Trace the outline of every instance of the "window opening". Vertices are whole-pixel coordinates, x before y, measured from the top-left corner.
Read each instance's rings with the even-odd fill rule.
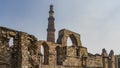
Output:
[[[67,46],[72,46],[72,41],[70,37],[68,37],[67,42]]]
[[[9,44],[10,47],[14,45],[14,40],[15,39],[11,38],[10,37]]]

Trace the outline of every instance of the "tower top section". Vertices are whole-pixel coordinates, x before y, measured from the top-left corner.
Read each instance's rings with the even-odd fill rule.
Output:
[[[52,4],[50,5],[49,16],[53,16],[54,13],[53,6]]]

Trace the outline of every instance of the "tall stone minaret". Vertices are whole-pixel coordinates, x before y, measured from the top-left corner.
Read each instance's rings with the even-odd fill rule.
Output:
[[[54,16],[53,5],[50,5],[50,9],[49,14],[48,22],[47,35],[47,41],[51,42],[55,42],[55,32],[54,19],[55,21],[53,14]]]

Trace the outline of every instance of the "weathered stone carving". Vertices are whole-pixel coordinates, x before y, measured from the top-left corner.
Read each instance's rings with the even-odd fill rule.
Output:
[[[67,44],[67,38],[70,37],[74,46],[81,46],[82,45],[80,39],[80,35],[74,32],[64,29],[63,29],[59,31],[59,36],[57,42],[57,43],[63,45],[61,46],[66,46]]]

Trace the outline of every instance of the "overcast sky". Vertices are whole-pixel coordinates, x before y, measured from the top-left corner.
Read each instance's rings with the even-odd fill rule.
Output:
[[[57,35],[59,30],[65,28],[71,30],[80,34],[81,36],[82,46],[84,46],[88,48],[88,51],[94,54],[97,53],[101,53],[102,49],[105,48],[109,53],[110,49],[113,49],[115,53],[116,54],[120,54],[120,0],[53,0],[52,2],[54,6],[55,15],[55,22],[56,34],[56,38],[57,40]],[[49,10],[50,0],[0,0],[0,26],[2,26],[14,29],[21,31],[23,31],[36,36],[38,39],[42,40],[46,40],[46,34],[47,36],[46,28],[47,30],[48,19],[47,19],[49,15],[48,12]]]

